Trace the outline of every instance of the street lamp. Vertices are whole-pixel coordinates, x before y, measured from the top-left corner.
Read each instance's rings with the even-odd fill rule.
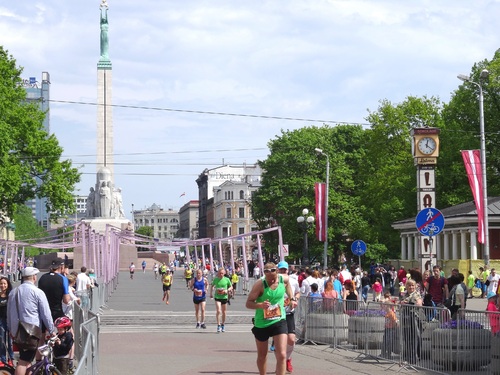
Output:
[[[485,136],[484,119],[483,96],[482,82],[489,77],[489,70],[483,69],[480,74],[479,83],[471,80],[471,76],[460,74],[456,77],[465,82],[471,83],[479,88],[479,101],[480,123],[480,140],[481,162],[483,186],[483,209],[484,231],[484,245],[483,256],[486,265],[489,265],[490,256],[489,245],[489,234],[488,211],[488,204],[486,172],[486,151]]]
[[[307,267],[309,265],[308,242],[308,237],[307,233],[308,229],[314,222],[314,216],[307,216],[309,212],[309,210],[305,208],[302,211],[302,216],[297,217],[297,221],[300,227],[302,228],[303,232],[303,255],[304,263]]]
[[[326,191],[325,198],[325,213],[324,211],[325,219],[324,221],[325,225],[325,239],[324,244],[323,261],[323,265],[324,269],[328,269],[327,262],[328,238],[328,218],[329,196],[329,169],[330,171],[329,156],[325,153],[321,150],[323,149],[315,148],[315,152],[319,155],[326,156],[326,182],[325,187]]]

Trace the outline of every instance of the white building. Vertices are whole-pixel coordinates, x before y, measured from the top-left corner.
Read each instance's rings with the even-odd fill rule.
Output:
[[[148,226],[153,228],[153,237],[162,240],[171,240],[178,237],[179,225],[179,213],[172,209],[165,210],[158,205],[154,204],[145,210],[134,210],[133,213],[134,228],[137,229],[144,226]]]

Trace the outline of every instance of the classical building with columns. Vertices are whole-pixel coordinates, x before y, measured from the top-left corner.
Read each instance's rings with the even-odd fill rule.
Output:
[[[443,231],[433,238],[432,245],[436,250],[438,264],[443,261],[454,260],[476,260],[483,259],[482,246],[477,240],[478,226],[477,213],[474,201],[461,204],[440,210],[445,218],[445,227]],[[417,230],[415,222],[415,217],[393,223],[392,227],[400,232],[401,244],[401,260],[413,260],[418,258],[418,252],[419,240],[422,235]],[[490,260],[496,260],[500,259],[500,197],[489,197],[488,201]]]

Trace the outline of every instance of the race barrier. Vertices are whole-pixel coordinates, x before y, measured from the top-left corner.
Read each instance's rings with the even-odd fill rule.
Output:
[[[445,307],[421,306],[396,302],[370,302],[366,304],[360,302],[355,310],[347,310],[345,301],[337,299],[310,297],[301,297],[295,313],[297,339],[302,343],[325,344],[335,348],[347,350],[359,353],[358,360],[372,359],[381,362],[387,362],[389,367],[396,365],[409,369],[424,369],[447,374],[456,374],[471,373],[500,375],[500,312],[475,311],[463,309],[458,310],[456,317],[452,318],[449,310]]]

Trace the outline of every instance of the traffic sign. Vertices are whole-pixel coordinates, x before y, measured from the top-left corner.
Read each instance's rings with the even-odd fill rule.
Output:
[[[366,251],[367,247],[365,242],[361,240],[356,240],[352,243],[351,247],[351,251],[352,251],[354,255],[359,256],[364,255]]]
[[[434,236],[440,233],[444,228],[445,224],[445,220],[442,212],[435,208],[425,208],[418,213],[416,217],[416,226],[418,231],[423,235]]]

